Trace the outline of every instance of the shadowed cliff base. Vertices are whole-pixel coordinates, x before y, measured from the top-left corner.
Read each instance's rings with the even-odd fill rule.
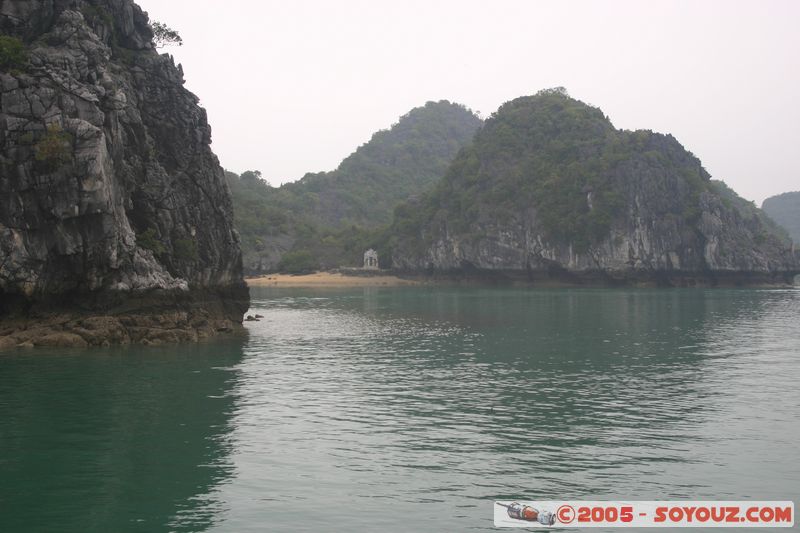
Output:
[[[416,271],[386,270],[360,273],[354,269],[346,269],[297,275],[275,274],[246,278],[249,287],[298,288],[396,287],[435,285],[512,286],[554,288],[603,288],[626,287],[655,288],[726,288],[739,287],[762,288],[783,288],[797,285],[800,281],[800,273],[794,272],[773,273],[753,272],[698,272],[668,271],[658,272],[628,271],[610,272],[597,270],[593,271],[573,272],[555,268],[549,271],[493,270],[467,267],[442,271],[428,270],[424,272]]]
[[[393,275],[403,279],[424,283],[443,284],[492,285],[507,285],[552,288],[575,288],[579,287],[594,288],[632,287],[647,288],[732,288],[739,287],[762,288],[783,288],[795,286],[800,280],[800,272],[722,272],[716,271],[702,272],[668,271],[649,272],[641,271],[619,271],[611,272],[598,270],[575,272],[557,268],[549,271],[493,270],[468,268],[437,271],[429,270],[424,273],[416,271],[392,271]]]
[[[244,333],[240,319],[249,306],[249,294],[246,286],[242,284],[206,291],[154,291],[135,295],[106,292],[88,296],[76,294],[36,301],[19,296],[3,295],[0,309],[5,315],[0,322],[0,350],[18,347],[26,348],[38,346],[72,347],[107,346],[119,344],[156,345],[174,343],[196,342],[219,335],[232,335]]]

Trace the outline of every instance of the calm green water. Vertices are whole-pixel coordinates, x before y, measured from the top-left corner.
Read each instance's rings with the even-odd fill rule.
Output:
[[[323,531],[491,531],[493,499],[797,499],[800,486],[800,291],[401,289],[322,291],[262,289],[253,292],[254,310],[266,318],[251,325],[246,340],[165,349],[119,349],[82,352],[13,352],[0,355],[0,532]]]

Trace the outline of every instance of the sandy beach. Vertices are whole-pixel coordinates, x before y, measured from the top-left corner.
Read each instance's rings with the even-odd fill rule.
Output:
[[[349,276],[339,273],[321,272],[311,274],[299,275],[273,274],[245,279],[250,287],[264,287],[268,286],[281,287],[361,287],[384,286],[405,286],[420,285],[418,281],[403,279],[388,275],[366,276]]]

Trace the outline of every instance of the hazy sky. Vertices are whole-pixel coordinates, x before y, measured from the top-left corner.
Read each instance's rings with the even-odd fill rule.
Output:
[[[565,86],[572,96],[602,108],[618,128],[650,129],[671,134],[698,156],[713,177],[724,180],[746,198],[760,202],[768,196],[800,187],[800,1],[665,1],[397,0],[137,0],[152,17],[180,30],[186,45],[168,49],[185,68],[187,87],[199,96],[213,127],[213,147],[225,167],[238,172],[258,168],[273,185],[298,179],[307,172],[332,169],[377,130],[387,128],[409,110],[430,100],[449,99],[489,115],[507,100],[553,86]]]

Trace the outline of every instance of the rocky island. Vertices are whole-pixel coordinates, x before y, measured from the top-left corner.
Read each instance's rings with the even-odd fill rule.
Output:
[[[552,89],[506,103],[484,124],[471,146],[460,152],[435,190],[398,208],[391,232],[393,241],[392,263],[397,270],[420,274],[575,285],[645,284],[662,286],[787,285],[800,270],[800,263],[789,238],[763,212],[708,175],[699,160],[671,136],[645,131],[618,131],[601,111],[569,97],[563,89]]]
[[[0,4],[0,88],[2,95],[0,118],[0,347],[23,345],[75,346],[189,341],[239,329],[250,298],[243,280],[239,237],[233,226],[233,209],[224,173],[210,147],[211,131],[197,97],[184,88],[183,72],[170,56],[156,52],[153,30],[146,14],[132,0],[3,0]]]

